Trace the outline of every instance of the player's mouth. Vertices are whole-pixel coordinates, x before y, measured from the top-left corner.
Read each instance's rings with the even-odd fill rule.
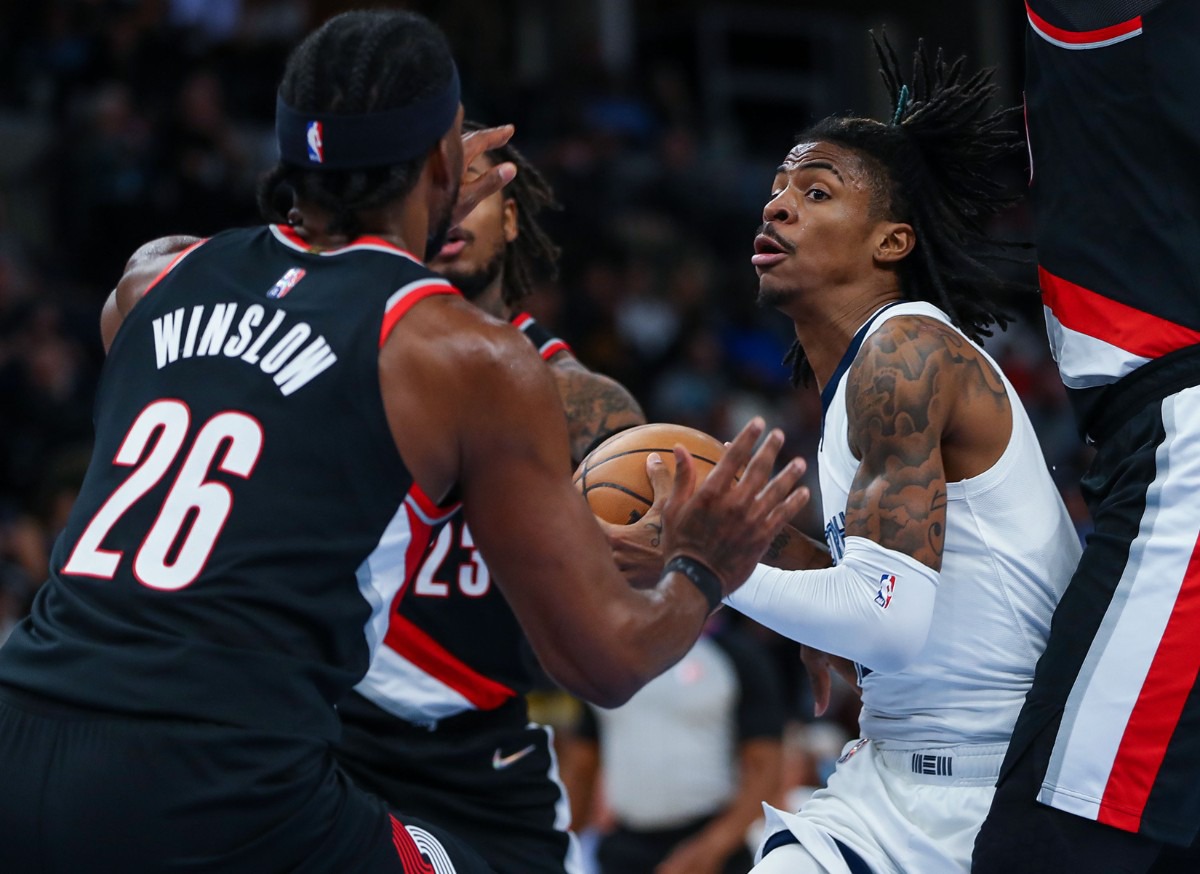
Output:
[[[789,248],[781,241],[770,235],[770,228],[765,228],[754,239],[754,254],[751,259],[752,264],[759,269],[768,269],[786,259],[790,253]]]
[[[467,234],[460,228],[453,228],[448,232],[446,240],[436,257],[435,261],[444,262],[454,260],[462,253],[470,241]]]

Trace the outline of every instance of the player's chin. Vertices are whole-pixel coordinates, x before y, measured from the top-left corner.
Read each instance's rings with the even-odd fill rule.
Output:
[[[792,298],[791,287],[785,283],[780,282],[778,278],[767,275],[760,275],[759,288],[757,298],[758,305],[764,307],[778,307]]]

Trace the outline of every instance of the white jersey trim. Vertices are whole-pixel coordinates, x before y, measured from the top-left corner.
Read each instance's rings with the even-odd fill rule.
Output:
[[[1175,606],[1192,556],[1191,551],[1172,547],[1150,550],[1152,543],[1195,544],[1200,537],[1200,516],[1194,510],[1195,485],[1200,481],[1200,443],[1179,437],[1200,431],[1200,389],[1189,389],[1163,401],[1163,419],[1166,435],[1156,454],[1156,477],[1147,490],[1140,530],[1131,545],[1127,565],[1065,706],[1053,752],[1038,800],[1046,805],[1095,820],[1127,726]]]
[[[1049,307],[1044,307],[1046,328],[1052,354],[1058,365],[1063,383],[1070,389],[1081,389],[1110,384],[1151,360],[1089,335],[1064,326]]]
[[[387,646],[381,646],[376,651],[371,670],[355,688],[356,691],[393,716],[415,724],[430,724],[475,708],[473,704],[459,692],[424,671]]]

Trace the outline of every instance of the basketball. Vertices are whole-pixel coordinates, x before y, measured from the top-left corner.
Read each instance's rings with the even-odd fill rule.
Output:
[[[675,464],[673,449],[675,444],[682,444],[694,456],[697,485],[707,476],[725,451],[724,443],[705,433],[686,426],[663,423],[652,423],[621,431],[599,445],[582,460],[574,475],[574,482],[583,494],[595,515],[613,524],[631,524],[641,518],[653,503],[653,490],[645,468],[648,454],[658,452],[670,473],[674,474]]]

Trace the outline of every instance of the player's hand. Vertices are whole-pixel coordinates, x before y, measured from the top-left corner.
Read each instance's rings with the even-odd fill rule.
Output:
[[[646,469],[653,491],[653,503],[639,521],[626,525],[615,525],[597,517],[609,540],[615,563],[632,586],[636,588],[649,588],[654,586],[661,576],[664,562],[663,545],[663,509],[673,490],[673,477],[658,453],[650,453],[647,458]]]
[[[831,697],[832,674],[837,673],[852,688],[860,692],[854,663],[849,660],[802,644],[801,649],[801,660],[805,667],[809,679],[814,701],[814,716],[820,717],[827,711]]]
[[[798,486],[804,470],[803,460],[794,458],[775,476],[770,475],[785,438],[781,430],[773,428],[755,452],[754,446],[766,428],[763,420],[757,416],[742,430],[703,483],[696,487],[692,456],[681,446],[675,446],[676,467],[673,492],[663,507],[665,559],[686,554],[706,564],[720,579],[725,596],[743,583],[778,532],[809,501],[809,489]]]
[[[501,147],[506,144],[516,130],[511,124],[464,133],[462,139],[464,176],[461,182],[458,197],[453,209],[450,223],[452,227],[458,224],[483,200],[501,189],[516,177],[517,170],[515,163],[502,162],[469,180],[465,171],[477,157],[488,151]]]

